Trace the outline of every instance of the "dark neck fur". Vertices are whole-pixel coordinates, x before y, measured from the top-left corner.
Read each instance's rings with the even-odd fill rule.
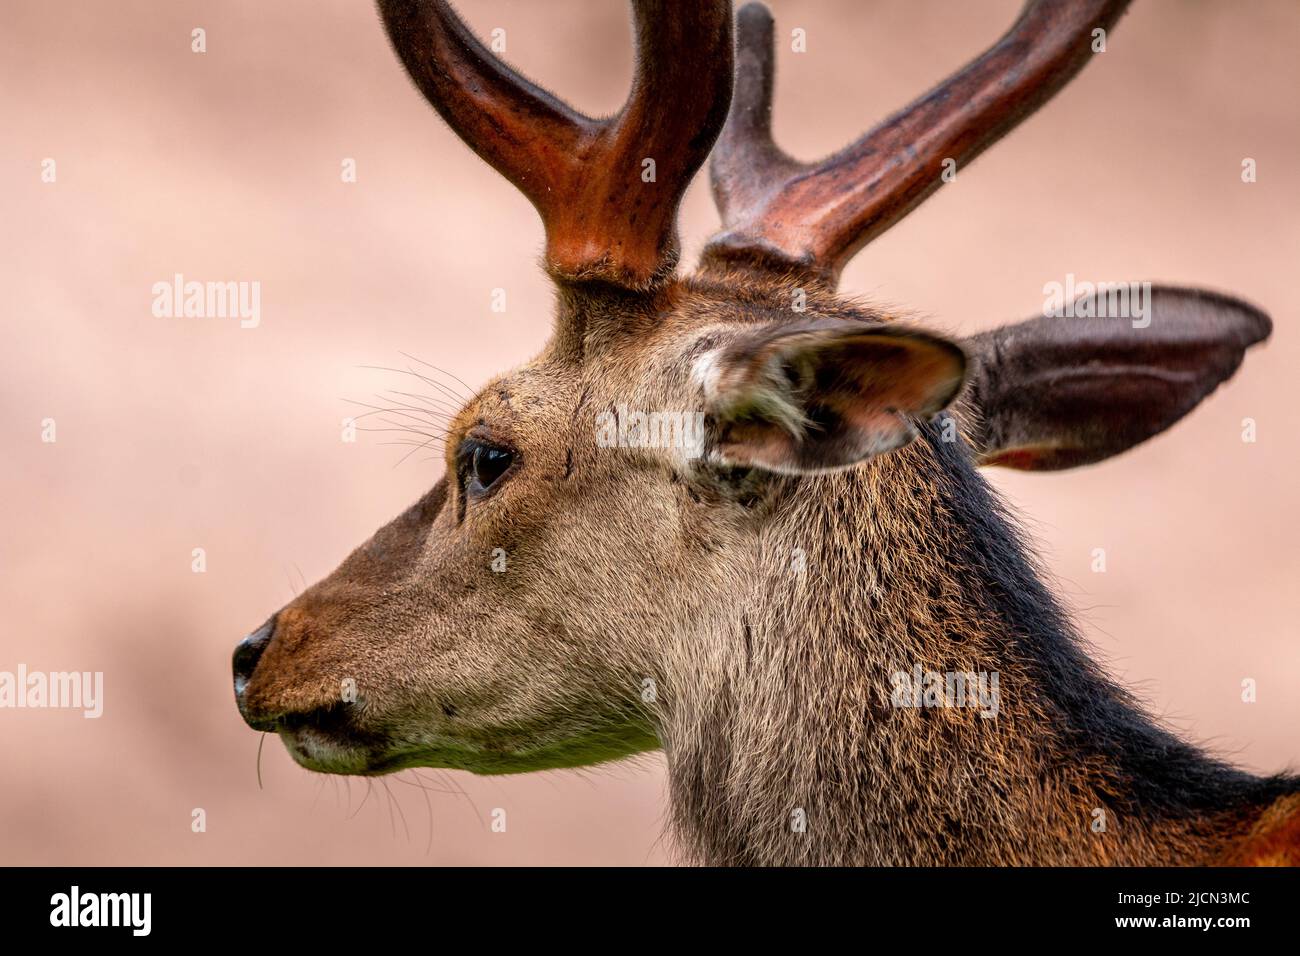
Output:
[[[709,650],[697,650],[676,680],[682,691],[663,728],[676,832],[689,855],[712,864],[1160,864],[1210,862],[1276,795],[1298,789],[1295,778],[1259,779],[1225,765],[1159,728],[1130,695],[1110,681],[1082,650],[1079,637],[1042,582],[1013,526],[959,443],[944,442],[930,428],[912,445],[849,473],[804,480],[768,528],[754,573],[756,602]],[[988,720],[972,707],[898,708],[891,704],[892,673],[923,671],[998,672],[999,714]],[[806,552],[806,571],[791,570],[794,548]]]

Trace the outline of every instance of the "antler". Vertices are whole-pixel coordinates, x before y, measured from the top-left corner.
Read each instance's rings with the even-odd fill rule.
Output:
[[[733,53],[730,0],[694,0],[688,4],[661,0],[633,0],[636,38],[636,67],[631,93],[621,112],[606,121],[586,117],[500,62],[470,32],[444,0],[380,0],[379,6],[394,48],[417,86],[460,138],[527,196],[541,215],[546,229],[548,270],[561,281],[600,280],[635,289],[650,288],[672,273],[677,261],[676,214],[683,191],[709,152],[725,120],[731,93]]]
[[[1094,30],[1112,27],[1130,0],[1031,0],[1007,34],[969,65],[835,155],[814,164],[798,163],[773,143],[770,126],[773,76],[772,17],[762,3],[749,3],[738,15],[738,55],[736,96],[711,164],[712,183],[725,229],[706,246],[704,264],[743,261],[782,271],[797,270],[819,275],[834,284],[842,267],[861,247],[893,225],[939,187],[945,158],[963,166],[1026,118],[1068,82],[1090,58]]]

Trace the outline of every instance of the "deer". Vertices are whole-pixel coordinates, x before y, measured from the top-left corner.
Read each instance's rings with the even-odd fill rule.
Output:
[[[482,386],[446,423],[445,474],[425,495],[236,646],[232,667],[238,711],[252,729],[277,734],[298,765],[324,774],[379,775],[422,766],[504,775],[597,765],[661,749],[667,770],[668,830],[681,861],[708,866],[917,865],[1239,865],[1300,863],[1300,777],[1252,775],[1167,730],[1093,658],[1018,525],[979,469],[1060,470],[1099,463],[1165,431],[1235,373],[1248,349],[1270,337],[1271,319],[1251,303],[1214,291],[1154,285],[1145,323],[1108,315],[1042,316],[960,340],[836,291],[846,262],[941,187],[945,160],[965,165],[1043,105],[1092,59],[1095,32],[1114,28],[1126,0],[1030,0],[1005,35],[968,65],[834,155],[814,163],[795,161],[772,140],[774,18],[757,2],[734,13],[728,0],[632,0],[636,74],[624,106],[611,118],[588,118],[491,54],[444,0],[378,0],[387,36],[411,80],[453,132],[532,202],[545,228],[544,267],[556,292],[552,334],[540,355]],[[678,205],[706,158],[721,222],[690,275],[679,275]],[[647,440],[628,410],[679,412],[700,424],[698,443]],[[995,676],[996,708],[961,707],[929,675]],[[600,440],[611,415],[621,421],[618,441]]]

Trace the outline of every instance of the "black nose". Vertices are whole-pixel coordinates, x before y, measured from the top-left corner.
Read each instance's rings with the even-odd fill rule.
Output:
[[[249,716],[245,708],[244,694],[247,686],[263,653],[270,642],[274,633],[275,619],[273,618],[240,642],[235,649],[232,660],[232,666],[236,699],[241,711],[247,720]]]

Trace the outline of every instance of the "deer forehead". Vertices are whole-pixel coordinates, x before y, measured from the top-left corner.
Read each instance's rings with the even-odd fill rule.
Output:
[[[714,359],[722,341],[715,333],[700,339],[700,333],[682,330],[671,335],[631,343],[628,347],[589,353],[581,360],[559,359],[547,353],[533,363],[495,378],[467,403],[454,418],[448,431],[450,451],[460,438],[482,432],[525,443],[551,444],[576,432],[589,434],[597,414],[621,407],[649,412],[665,410],[668,406],[697,409],[704,401],[703,383],[696,370]]]

